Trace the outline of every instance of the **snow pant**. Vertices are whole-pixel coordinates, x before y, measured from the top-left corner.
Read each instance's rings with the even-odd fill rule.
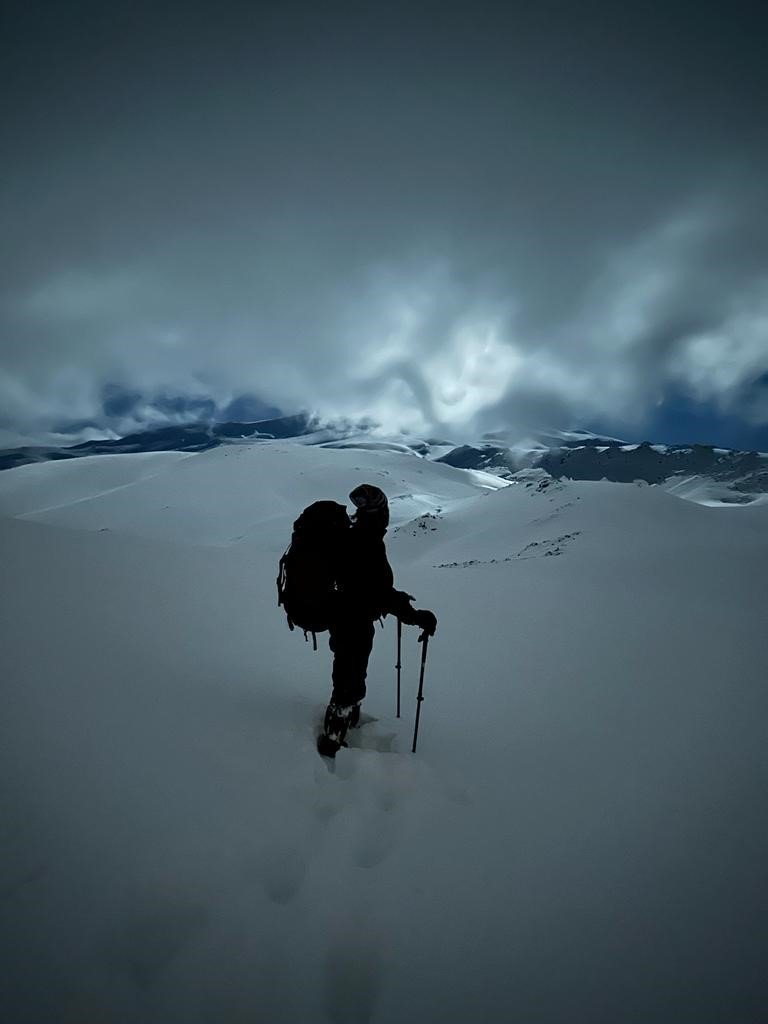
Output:
[[[345,707],[361,702],[367,693],[365,683],[369,658],[372,648],[375,631],[374,624],[370,619],[348,615],[339,618],[331,627],[329,646],[334,655],[332,673],[333,689],[331,701],[338,706]]]

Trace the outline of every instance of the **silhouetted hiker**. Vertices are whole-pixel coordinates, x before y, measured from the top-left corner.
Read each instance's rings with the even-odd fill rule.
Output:
[[[366,672],[375,634],[374,622],[390,613],[406,624],[419,626],[427,635],[434,635],[438,619],[430,610],[413,609],[411,595],[395,589],[393,572],[387,558],[384,539],[390,518],[386,496],[376,485],[361,484],[349,496],[356,509],[350,522],[344,507],[327,500],[309,506],[295,522],[291,545],[281,560],[278,581],[279,603],[285,607],[290,627],[298,626],[308,634],[328,629],[334,658],[332,671],[333,689],[317,744],[321,754],[333,757],[344,742],[347,731],[359,721],[360,705],[366,693]]]

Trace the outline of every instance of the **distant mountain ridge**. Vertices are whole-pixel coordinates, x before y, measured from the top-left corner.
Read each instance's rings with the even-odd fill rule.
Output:
[[[28,446],[0,451],[0,471],[35,462],[67,459],[100,454],[119,454],[161,451],[203,451],[237,439],[259,439],[292,438],[308,434],[318,425],[316,419],[308,414],[297,415],[246,423],[232,422],[218,423],[196,422],[157,428],[130,434],[118,439],[95,439],[69,447],[55,446]]]
[[[616,439],[579,437],[564,439],[562,443],[551,447],[522,449],[489,443],[460,446],[436,460],[456,467],[490,472],[512,481],[529,474],[532,469],[537,469],[556,479],[595,480],[628,483],[640,481],[650,484],[663,485],[684,497],[690,497],[701,489],[701,480],[718,485],[711,489],[710,498],[718,503],[745,504],[768,492],[768,453],[745,452],[697,444],[688,446],[655,444],[645,441],[639,444],[627,444]]]
[[[458,468],[488,472],[513,482],[529,477],[532,470],[555,478],[660,484],[683,497],[719,504],[747,504],[768,494],[768,453],[734,451],[709,445],[628,444],[617,438],[592,435],[585,431],[544,432],[526,446],[505,444],[505,434],[487,434],[480,443],[455,446],[445,441],[402,438],[390,441],[371,436],[371,425],[341,421],[330,425],[307,413],[250,422],[197,422],[156,428],[113,439],[90,440],[70,447],[30,446],[0,451],[0,471],[36,462],[68,459],[94,455],[170,451],[198,452],[244,440],[300,439],[304,444],[370,448],[401,448]]]

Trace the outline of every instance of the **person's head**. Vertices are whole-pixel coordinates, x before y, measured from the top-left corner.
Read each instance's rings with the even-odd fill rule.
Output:
[[[349,498],[355,506],[356,510],[352,518],[355,526],[384,534],[389,522],[389,511],[387,498],[383,491],[374,485],[368,484],[361,484],[350,493]]]

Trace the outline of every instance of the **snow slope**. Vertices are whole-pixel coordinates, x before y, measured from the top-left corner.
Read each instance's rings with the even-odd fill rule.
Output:
[[[131,1024],[524,1022],[528,1024],[758,1024],[764,1012],[766,793],[768,507],[707,508],[643,485],[539,481],[489,491],[500,482],[400,452],[317,448],[277,441],[181,455],[103,457],[21,467],[0,476],[3,719],[0,752],[2,786],[3,1018],[18,1024],[94,1020]],[[404,718],[394,719],[394,625],[378,632],[365,710],[374,715],[330,773],[314,749],[314,729],[328,694],[329,656],[288,631],[274,601],[275,566],[298,510],[319,496],[341,499],[363,479],[381,485],[392,499],[393,523],[388,544],[398,581],[441,619],[429,652],[419,752],[409,753],[419,654],[413,630],[404,630]]]
[[[508,486],[504,480],[479,472],[463,475],[444,465],[433,466],[415,454],[317,448],[289,442],[268,442],[219,448],[197,454],[171,452],[112,456],[99,455],[55,463],[30,464],[0,475],[0,513],[23,517],[27,520],[78,529],[110,531],[184,543],[223,545],[239,542],[254,533],[262,545],[268,537],[276,550],[285,548],[291,524],[303,507],[318,496],[344,498],[364,473],[390,494],[393,522],[449,500],[477,495],[478,488],[495,489]]]

